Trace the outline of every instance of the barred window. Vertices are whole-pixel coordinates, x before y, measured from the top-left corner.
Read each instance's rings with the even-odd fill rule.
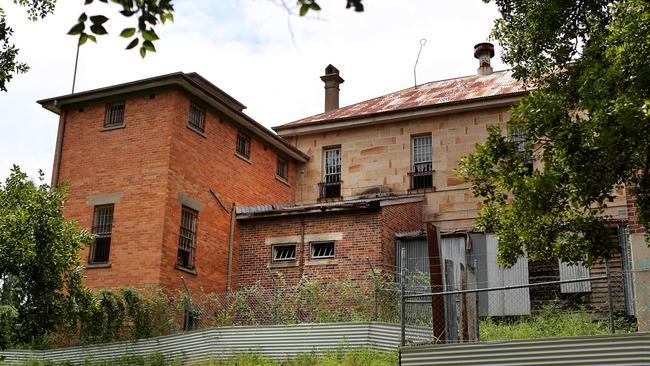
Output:
[[[250,157],[250,138],[242,133],[238,132],[237,136],[236,147],[236,153],[243,157],[247,159]]]
[[[329,241],[327,242],[319,242],[311,243],[311,259],[318,259],[335,258],[335,241]]]
[[[524,131],[519,129],[513,129],[509,131],[509,138],[512,143],[516,145],[517,151],[521,154],[527,159],[526,168],[526,174],[532,174],[534,168],[533,165],[533,155],[532,151],[528,137]]]
[[[106,105],[106,111],[105,116],[104,127],[109,127],[120,126],[124,124],[125,102],[121,101],[122,102],[111,103]]]
[[[288,180],[288,164],[286,160],[279,158],[277,160],[277,168],[276,175],[280,178],[284,180]]]
[[[89,262],[91,264],[108,263],[109,259],[111,239],[113,218],[114,206],[112,203],[107,205],[103,205],[95,206],[94,211],[92,232],[94,236],[94,240],[91,247]]]
[[[411,143],[412,149],[412,169],[409,174],[410,178],[410,189],[414,190],[427,189],[433,188],[432,150],[432,139],[431,135],[426,135],[424,136],[420,136],[412,137]]]
[[[194,269],[195,248],[196,236],[196,229],[198,212],[185,206],[182,206],[179,239],[179,244],[177,260],[177,265],[187,269]]]
[[[189,115],[188,120],[188,125],[193,128],[201,132],[204,132],[205,118],[205,111],[193,103],[190,103]]]
[[[296,259],[296,244],[284,244],[282,245],[274,245],[272,251],[273,249],[273,261],[290,261]]]
[[[329,183],[338,182],[340,181],[341,171],[341,151],[340,147],[336,147],[338,148],[333,148],[324,150],[324,172],[325,182]]]

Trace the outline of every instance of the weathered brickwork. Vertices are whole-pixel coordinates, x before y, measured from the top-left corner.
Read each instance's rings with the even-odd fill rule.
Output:
[[[274,283],[271,277],[272,272],[278,286],[282,280],[288,285],[295,285],[303,276],[312,277],[319,276],[325,281],[331,278],[357,280],[367,279],[370,272],[369,260],[376,269],[391,268],[395,265],[394,259],[395,231],[404,231],[421,227],[421,202],[416,202],[371,209],[358,209],[310,214],[241,220],[239,224],[241,240],[239,250],[239,266],[237,276],[237,286],[241,288],[259,283],[262,287],[271,287]],[[310,259],[310,240],[339,236],[335,243],[335,259],[314,260]],[[273,238],[284,244],[296,244],[296,261],[281,264],[272,260]],[[386,221],[399,216],[399,220],[393,221],[388,226]]]
[[[182,288],[181,275],[193,291],[201,287],[209,291],[225,291],[230,220],[229,211],[234,201],[238,206],[294,201],[296,165],[290,158],[288,184],[276,179],[276,151],[247,131],[242,131],[251,137],[250,158],[246,161],[235,154],[237,125],[216,111],[206,108],[205,133],[201,135],[187,127],[190,97],[180,90],[167,90],[145,95],[126,97],[125,127],[102,132],[105,112],[105,101],[68,108],[61,120],[65,122],[59,182],[67,182],[70,195],[65,208],[65,217],[78,221],[81,227],[91,229],[94,206],[88,202],[91,196],[118,192],[122,196],[115,206],[110,255],[110,268],[89,268],[85,271],[87,285],[96,288],[157,284],[169,288]],[[182,200],[179,195],[201,205],[197,223],[195,275],[175,268],[178,246]],[[87,248],[81,254],[84,261],[89,260]],[[233,255],[233,270],[237,269],[237,256]],[[233,253],[237,253],[237,238]]]

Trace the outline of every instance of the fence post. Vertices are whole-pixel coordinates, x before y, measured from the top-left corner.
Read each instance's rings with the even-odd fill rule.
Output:
[[[609,258],[605,258],[605,263],[607,279],[608,299],[608,305],[609,325],[611,333],[615,334],[614,314],[612,289],[611,276],[609,261]]]
[[[400,313],[401,335],[401,346],[405,346],[406,342],[405,335],[405,292],[406,286],[405,275],[406,253],[406,248],[402,246],[401,250],[400,263],[400,273],[401,291]]]
[[[366,257],[366,260],[369,266],[371,271],[374,289],[374,308],[373,319],[374,321],[378,321],[378,299],[379,291],[377,277],[376,279],[377,273],[374,268],[374,267],[368,257]]]

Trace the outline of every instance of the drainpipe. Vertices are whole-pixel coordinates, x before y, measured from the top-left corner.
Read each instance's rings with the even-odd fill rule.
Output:
[[[62,149],[65,129],[67,117],[67,112],[62,108],[62,115],[60,119],[57,140],[55,155],[54,165],[52,175],[51,184],[52,188],[58,186],[62,154]],[[57,101],[54,101],[55,105],[57,104]]]
[[[226,290],[228,296],[231,292],[232,280],[231,281],[232,269],[232,261],[234,233],[234,225],[236,206],[234,201],[230,211],[230,228],[228,248],[228,258],[227,279]]]

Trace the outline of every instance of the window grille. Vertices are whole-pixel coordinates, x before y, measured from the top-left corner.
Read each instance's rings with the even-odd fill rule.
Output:
[[[94,241],[91,248],[89,264],[108,263],[109,259],[111,239],[114,205],[110,204],[106,205],[95,206],[94,211],[92,232],[94,235]]]
[[[277,168],[276,175],[281,178],[285,180],[287,180],[288,176],[288,164],[286,160],[279,158],[277,160]]]
[[[179,247],[178,252],[177,265],[189,269],[194,269],[194,254],[196,238],[197,211],[184,206],[183,205],[181,215],[181,220],[179,238]]]
[[[273,246],[273,261],[287,261],[296,259],[296,247],[295,243],[290,245],[279,245]]]
[[[120,126],[124,124],[125,102],[115,102],[117,103],[106,104],[106,112],[105,116],[104,127],[109,127]]]
[[[335,242],[321,242],[319,243],[311,243],[311,259],[316,259],[335,258]]]
[[[432,140],[431,135],[412,137],[412,159],[413,163],[412,170],[409,174],[410,176],[410,187],[412,190],[432,188],[433,186],[432,151]]]
[[[525,132],[519,129],[513,129],[510,134],[509,138],[512,143],[516,144],[517,150],[520,154],[524,155],[527,160],[526,169],[528,174],[532,174],[533,170],[533,158],[532,151],[529,145],[528,137]]]
[[[193,103],[190,103],[189,115],[188,120],[188,125],[197,130],[204,133],[205,117],[205,111]]]
[[[320,183],[320,198],[337,198],[341,197],[341,148],[324,149],[324,181]]]
[[[236,149],[236,153],[248,159],[250,156],[250,138],[240,133],[237,134]]]

